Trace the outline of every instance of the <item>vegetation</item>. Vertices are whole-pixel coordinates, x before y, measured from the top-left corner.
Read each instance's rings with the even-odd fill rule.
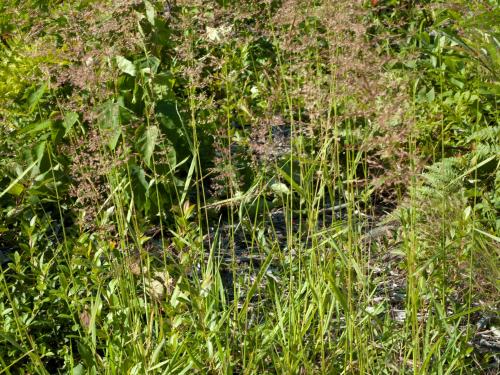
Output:
[[[0,277],[0,374],[144,374],[225,373],[246,374],[494,374],[500,367],[499,269],[500,237],[499,9],[497,0],[261,1],[141,0],[4,0],[0,5]]]

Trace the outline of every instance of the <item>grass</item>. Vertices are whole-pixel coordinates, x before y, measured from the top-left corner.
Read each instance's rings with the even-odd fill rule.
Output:
[[[0,81],[2,141],[0,192],[0,373],[143,374],[225,373],[248,374],[481,374],[498,372],[499,159],[497,54],[498,8],[494,2],[456,2],[354,1],[214,2],[194,1],[52,2],[32,0],[24,4],[7,0],[1,17],[0,77],[19,77]]]

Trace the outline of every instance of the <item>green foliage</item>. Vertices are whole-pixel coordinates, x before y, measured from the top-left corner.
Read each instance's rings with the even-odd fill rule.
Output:
[[[498,121],[498,5],[494,2],[401,1],[397,0],[315,2],[221,1],[75,1],[7,1],[0,5],[0,171],[0,373],[135,373],[357,373],[370,374],[481,373],[499,366],[495,355],[484,349],[484,331],[498,333],[498,234],[500,230],[500,125]]]

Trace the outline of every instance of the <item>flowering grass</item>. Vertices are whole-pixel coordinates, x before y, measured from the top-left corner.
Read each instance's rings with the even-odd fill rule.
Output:
[[[143,374],[225,373],[246,374],[481,374],[498,372],[499,163],[498,84],[498,7],[493,2],[321,1],[124,1],[20,2],[10,0],[0,6],[2,42],[0,53],[0,125],[5,136],[0,142],[0,365],[0,373]]]

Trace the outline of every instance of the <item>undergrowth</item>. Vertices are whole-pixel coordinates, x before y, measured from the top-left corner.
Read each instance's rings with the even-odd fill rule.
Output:
[[[499,370],[500,320],[498,315],[500,228],[500,127],[498,114],[499,14],[497,1],[250,1],[158,0],[82,1],[5,0],[0,6],[0,156],[0,373],[140,374],[144,373],[329,374],[493,374]]]

